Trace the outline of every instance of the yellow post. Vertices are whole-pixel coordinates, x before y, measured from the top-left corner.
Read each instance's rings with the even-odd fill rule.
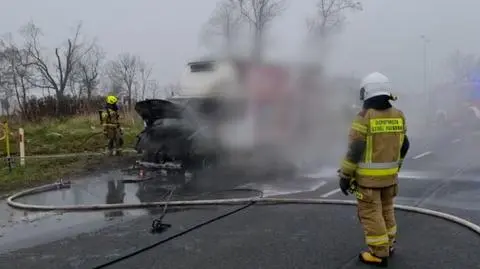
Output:
[[[5,140],[5,145],[6,153],[7,157],[6,157],[9,170],[10,173],[12,170],[12,162],[10,149],[10,145],[9,141],[10,133],[9,129],[8,122],[6,119],[3,124],[3,128]]]
[[[10,150],[9,137],[10,135],[8,123],[9,122],[5,121],[4,124],[5,141],[6,145],[6,150],[7,158],[10,158]]]

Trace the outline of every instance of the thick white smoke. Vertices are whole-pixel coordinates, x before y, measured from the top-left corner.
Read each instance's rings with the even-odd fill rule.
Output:
[[[254,64],[249,71],[254,72],[254,77],[239,77],[236,84],[229,84],[237,90],[226,90],[226,92],[237,93],[230,96],[223,94],[225,104],[219,112],[223,115],[233,114],[234,118],[223,117],[217,127],[216,135],[222,146],[230,151],[240,153],[246,153],[262,167],[274,163],[278,165],[293,165],[299,168],[311,165],[317,167],[323,163],[337,164],[345,148],[349,124],[355,113],[355,102],[358,97],[352,89],[352,81],[346,81],[325,77],[320,66],[298,62],[282,62],[270,64]],[[234,112],[229,111],[229,99],[244,103],[240,113],[236,105]]]

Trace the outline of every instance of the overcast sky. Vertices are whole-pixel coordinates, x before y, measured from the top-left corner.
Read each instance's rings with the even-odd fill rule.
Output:
[[[480,0],[363,0],[364,11],[349,15],[349,23],[343,33],[337,37],[335,45],[328,62],[328,67],[331,72],[362,76],[372,71],[379,71],[389,75],[400,91],[410,91],[421,90],[423,74],[423,42],[419,35],[426,34],[431,40],[428,49],[429,81],[441,81],[445,79],[445,58],[457,49],[465,52],[480,53],[480,33],[478,29],[480,22]],[[2,12],[0,19],[0,33],[13,32],[31,19],[41,28],[45,34],[43,45],[54,46],[62,43],[78,21],[82,20],[84,24],[84,33],[97,38],[111,59],[120,52],[132,52],[155,64],[154,76],[162,83],[174,82],[178,77],[186,61],[202,54],[198,39],[201,26],[207,20],[215,6],[217,0],[76,0],[1,0]],[[274,22],[271,33],[277,45],[271,50],[280,57],[294,57],[299,50],[305,33],[305,17],[313,12],[316,0],[290,0],[288,10]]]

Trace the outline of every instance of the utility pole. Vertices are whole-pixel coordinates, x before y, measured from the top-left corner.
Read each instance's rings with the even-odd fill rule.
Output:
[[[427,113],[426,120],[428,125],[429,123],[430,115],[433,113],[431,106],[429,88],[428,90],[427,77],[428,70],[427,67],[427,46],[430,41],[425,35],[420,36],[423,41],[423,90],[425,95],[427,111]]]

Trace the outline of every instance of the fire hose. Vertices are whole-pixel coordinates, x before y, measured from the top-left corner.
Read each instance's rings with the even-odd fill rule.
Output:
[[[140,209],[156,207],[163,207],[165,212],[168,205],[170,208],[204,206],[242,206],[219,216],[196,225],[186,230],[144,247],[133,252],[95,267],[95,269],[105,268],[174,239],[218,220],[234,214],[251,206],[258,205],[272,205],[299,204],[348,205],[356,205],[356,201],[348,200],[322,199],[292,198],[266,198],[261,195],[248,198],[240,198],[220,199],[198,200],[170,201],[118,204],[73,205],[60,206],[48,205],[33,205],[14,201],[19,198],[38,193],[62,189],[71,188],[71,182],[59,182],[25,190],[17,193],[7,198],[7,204],[13,208],[27,210],[52,211],[64,211],[71,212],[120,209]],[[438,218],[449,221],[466,228],[480,235],[480,226],[469,221],[456,216],[438,211],[413,206],[399,205],[394,205],[396,209],[401,211],[417,213]],[[159,221],[164,217],[164,213]],[[168,223],[163,225],[169,226]]]
[[[98,131],[100,132],[95,132],[87,136],[84,140],[80,145],[80,147],[84,146],[90,139],[98,135],[104,134],[104,131]],[[116,124],[109,124],[105,123],[101,125],[104,127],[113,127],[117,128],[119,126]]]
[[[227,205],[232,206],[253,203],[258,205],[303,204],[352,205],[356,205],[356,201],[348,200],[307,198],[272,198],[257,196],[258,197],[242,198],[214,199],[174,201],[144,202],[140,203],[105,204],[83,205],[37,205],[21,203],[15,201],[16,199],[38,193],[61,189],[70,188],[71,184],[68,182],[57,182],[59,183],[50,184],[25,190],[12,195],[7,198],[7,203],[10,207],[24,210],[47,211],[61,211],[74,212],[83,211],[131,209],[142,209],[146,208],[159,207],[167,205],[171,208],[180,207],[205,206],[212,206]],[[480,235],[480,226],[453,215],[437,211],[424,208],[402,205],[395,205],[395,208],[399,210],[427,215],[451,221],[466,227]]]

